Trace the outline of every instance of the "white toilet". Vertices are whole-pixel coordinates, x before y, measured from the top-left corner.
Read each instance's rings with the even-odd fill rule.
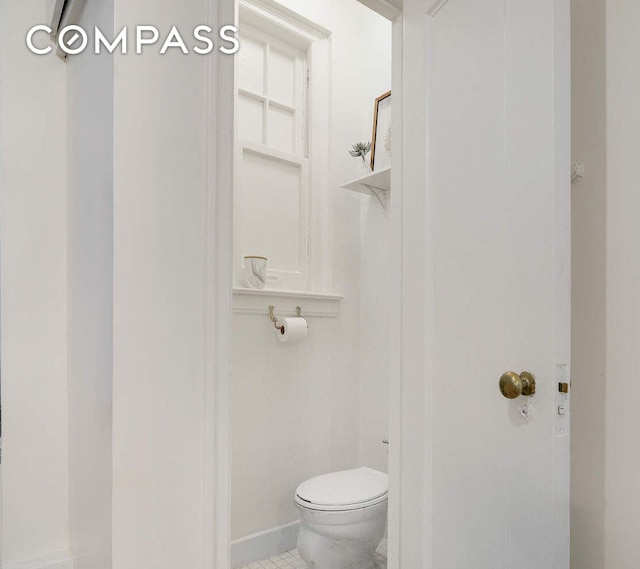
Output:
[[[300,513],[301,523],[297,546],[300,557],[312,569],[375,569],[374,553],[385,532],[387,516],[388,486],[388,475],[363,466],[357,469],[342,471],[315,477],[300,484],[296,492],[295,501]]]

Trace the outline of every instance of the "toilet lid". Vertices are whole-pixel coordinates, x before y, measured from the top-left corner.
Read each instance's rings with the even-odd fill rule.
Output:
[[[388,491],[388,475],[366,467],[356,469],[336,472],[315,477],[300,484],[296,491],[297,497],[306,502],[320,506],[334,507],[339,506],[350,506],[372,502],[386,495]]]

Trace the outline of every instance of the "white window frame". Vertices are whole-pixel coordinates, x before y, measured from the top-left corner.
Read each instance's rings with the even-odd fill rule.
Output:
[[[294,97],[293,105],[287,104],[270,97],[268,93],[263,95],[238,87],[238,94],[258,102],[263,105],[264,117],[262,144],[268,146],[267,150],[271,150],[267,139],[269,116],[268,110],[273,106],[295,113],[301,111],[296,115],[295,124],[295,135],[293,152],[291,154],[298,158],[308,158],[307,138],[308,124],[306,101],[306,92],[301,81],[297,88]],[[268,59],[269,53],[273,48],[288,55],[296,61],[296,72],[298,77],[302,78],[308,69],[306,50],[297,49],[288,42],[270,37],[258,28],[247,24],[243,24],[241,19],[241,37],[249,37],[265,44],[267,48],[267,60],[265,64],[265,82],[268,71]],[[241,141],[248,142],[250,146],[252,141]]]
[[[263,35],[278,49],[290,51],[287,45],[294,43],[299,50],[306,53],[307,80],[307,91],[306,95],[307,107],[304,120],[306,124],[297,125],[297,133],[301,135],[306,130],[306,137],[299,153],[292,154],[275,150],[266,146],[245,141],[236,141],[236,162],[245,151],[261,154],[299,166],[306,186],[302,188],[301,219],[307,220],[301,224],[301,243],[307,243],[301,250],[301,274],[272,270],[276,275],[282,277],[280,284],[268,285],[273,288],[292,288],[299,291],[330,292],[332,283],[332,260],[329,207],[329,148],[331,96],[330,82],[331,72],[331,31],[270,0],[239,0],[240,31],[247,27],[250,36]],[[234,259],[235,284],[239,284],[242,259],[237,254]],[[240,93],[236,74],[235,95]],[[257,98],[252,94],[242,91],[243,95]],[[280,37],[285,43],[277,42]],[[266,109],[267,101],[262,98]]]

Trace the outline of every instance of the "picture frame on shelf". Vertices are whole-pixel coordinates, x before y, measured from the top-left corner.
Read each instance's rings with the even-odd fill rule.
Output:
[[[391,91],[388,91],[375,99],[371,149],[370,166],[372,171],[378,171],[387,168],[391,166],[391,116],[392,108]]]

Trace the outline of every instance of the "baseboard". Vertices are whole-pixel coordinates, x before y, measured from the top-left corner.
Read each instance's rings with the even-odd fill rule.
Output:
[[[268,558],[273,556],[295,548],[300,524],[299,522],[294,522],[289,524],[271,529],[242,538],[231,543],[231,562],[232,568],[237,568],[252,562]]]
[[[74,569],[74,565],[73,558],[66,552],[61,552],[37,559],[20,562],[5,564],[1,565],[3,569]]]

